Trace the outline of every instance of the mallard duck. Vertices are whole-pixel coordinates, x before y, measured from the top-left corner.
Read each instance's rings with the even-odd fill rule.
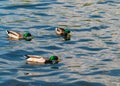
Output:
[[[48,59],[44,57],[36,55],[25,55],[25,56],[27,60],[26,62],[29,64],[56,64],[61,60],[57,57],[59,56],[50,56],[50,58]]]
[[[71,31],[68,29],[60,28],[56,28],[55,30],[56,34],[63,37],[65,41],[66,40],[70,40],[71,38]]]
[[[23,39],[29,41],[33,39],[33,36],[29,33],[28,32],[23,34],[23,35],[18,32],[12,31],[7,30],[6,32],[7,32],[9,38],[12,39],[18,40]]]

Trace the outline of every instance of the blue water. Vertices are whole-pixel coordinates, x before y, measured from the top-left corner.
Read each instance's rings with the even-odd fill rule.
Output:
[[[120,86],[120,0],[0,0],[0,51],[0,86]],[[55,64],[51,65],[50,64],[44,65],[32,65],[26,64],[26,60],[24,55],[29,54],[39,55],[43,56],[47,58],[52,55],[56,55],[60,57],[61,61],[59,64]],[[29,32],[34,35],[34,39],[31,41],[26,41],[22,40],[18,41],[12,40],[8,40],[5,30],[12,30],[17,31],[22,33]],[[69,41],[63,41],[63,39],[55,34],[55,28],[58,27],[69,28],[72,32],[72,39]]]

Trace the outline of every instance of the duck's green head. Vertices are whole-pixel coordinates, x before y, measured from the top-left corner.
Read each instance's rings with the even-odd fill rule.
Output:
[[[51,64],[55,64],[61,61],[60,60],[58,57],[59,56],[50,56],[49,60],[53,63]]]
[[[71,31],[69,29],[65,29],[64,32],[65,32],[64,36],[63,36],[65,40],[70,40],[71,38]]]
[[[72,32],[68,29],[65,29],[64,32],[68,34],[68,33]]]
[[[28,32],[23,34],[23,38],[27,41],[31,41],[33,38],[33,36],[29,33]]]

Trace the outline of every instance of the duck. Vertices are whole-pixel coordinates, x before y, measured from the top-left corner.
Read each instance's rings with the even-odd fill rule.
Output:
[[[9,30],[5,31],[7,32],[9,39],[18,40],[19,40],[23,39],[27,41],[31,41],[33,38],[33,36],[28,32],[27,32],[23,34],[21,34],[21,33]]]
[[[71,31],[69,29],[59,28],[59,27],[55,29],[56,34],[63,37],[65,41],[66,40],[70,40],[71,38]]]
[[[58,56],[53,56],[55,55],[49,57],[51,58],[48,59],[42,56],[36,55],[25,55],[26,59],[26,63],[29,64],[56,64],[60,62],[60,60]]]

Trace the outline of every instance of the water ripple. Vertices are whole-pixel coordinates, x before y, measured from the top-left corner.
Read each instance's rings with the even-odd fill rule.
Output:
[[[94,48],[86,46],[80,46],[82,47],[78,47],[78,48],[90,51],[100,51],[108,48]]]
[[[107,1],[101,1],[97,3],[99,4],[120,4],[120,2],[118,1],[106,0]]]
[[[106,70],[94,72],[93,73],[83,74],[81,75],[94,75],[98,74],[105,75],[115,76],[119,77],[120,75],[120,69],[115,69],[117,70],[113,70],[105,71]]]
[[[69,83],[57,82],[52,83],[54,82],[48,82],[42,81],[44,80],[38,81],[36,79],[37,83],[33,82],[32,81],[28,83],[29,82],[22,82],[18,80],[16,80],[12,79],[14,80],[9,80],[5,83],[0,84],[1,86],[5,85],[6,86],[10,86],[10,85],[13,86],[20,86],[18,85],[23,86],[29,86],[27,85],[32,86],[34,85],[35,86],[39,85],[44,86],[42,85],[46,86],[50,85],[55,86],[59,84],[59,86],[75,86],[73,85],[78,84],[80,86],[97,86],[95,85],[100,86],[106,86],[104,84],[93,82],[82,81],[78,81],[73,83]],[[8,84],[9,82],[9,85]]]
[[[81,42],[84,42],[95,41],[92,39],[81,39],[77,41]]]
[[[4,7],[1,9],[8,9],[11,10],[9,9],[14,10],[20,8],[28,9],[32,9],[30,8],[35,9],[40,6],[40,7],[45,6],[47,6],[51,4],[49,3],[44,3],[42,4],[26,4],[22,5],[24,4],[19,5],[21,4],[16,5],[12,4],[14,5]]]

